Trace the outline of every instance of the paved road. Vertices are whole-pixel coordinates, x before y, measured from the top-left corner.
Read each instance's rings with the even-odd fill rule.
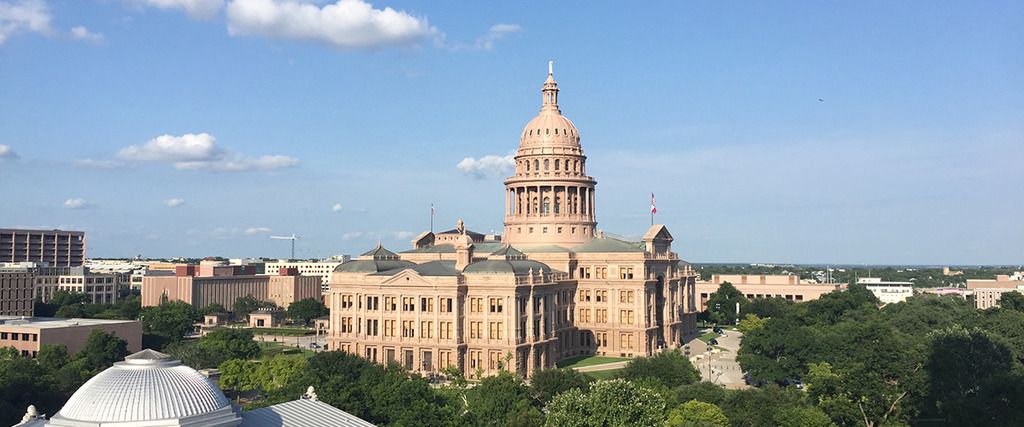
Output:
[[[700,371],[702,380],[723,385],[727,388],[741,389],[746,387],[742,377],[742,369],[736,361],[736,355],[740,345],[742,334],[736,331],[726,331],[726,336],[717,338],[719,343],[718,347],[726,350],[713,349],[711,353],[707,353],[708,346],[700,340],[695,339],[689,343],[690,347],[691,360],[696,368]]]
[[[583,367],[572,368],[580,372],[590,372],[611,370],[624,368],[629,361],[617,361],[619,362],[614,362],[596,365],[592,365]]]
[[[327,343],[326,335],[322,334],[318,337],[313,335],[294,337],[296,336],[255,335],[253,338],[254,341],[267,342],[277,342],[287,346],[294,347],[297,345],[304,349],[310,349],[309,344],[315,342],[317,342],[321,347]]]

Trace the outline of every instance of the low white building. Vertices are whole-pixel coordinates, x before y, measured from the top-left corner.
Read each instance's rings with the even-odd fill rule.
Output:
[[[880,278],[859,278],[857,284],[862,284],[870,291],[884,304],[890,304],[902,302],[914,294],[913,282],[884,281]]]
[[[266,270],[267,274],[276,274],[282,268],[296,268],[301,276],[316,276],[321,278],[322,292],[326,294],[329,289],[329,283],[331,275],[336,267],[345,262],[350,260],[349,255],[346,255],[324,260],[286,260],[266,261]]]

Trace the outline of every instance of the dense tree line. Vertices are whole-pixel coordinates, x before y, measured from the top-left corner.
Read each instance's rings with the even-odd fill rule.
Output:
[[[906,302],[878,308],[878,300],[862,286],[852,285],[848,291],[826,294],[821,299],[800,304],[780,305],[759,303],[763,307],[773,307],[771,314],[763,317],[749,313],[760,322],[749,323],[737,360],[752,377],[772,382],[789,378],[802,378],[807,385],[807,398],[838,426],[898,425],[929,420],[957,426],[1024,425],[1024,406],[1014,404],[1024,398],[1024,315],[1013,302],[1002,308],[978,311],[962,299],[948,296],[920,295],[909,298]],[[1011,302],[1019,296],[1009,294]]]
[[[0,348],[0,425],[6,426],[18,423],[29,405],[35,405],[40,412],[50,414],[56,413],[77,389],[90,378],[128,355],[126,341],[97,328],[91,332],[87,339],[85,347],[77,353],[70,355],[64,345],[43,345],[34,359],[21,356],[18,351],[11,347]]]
[[[912,282],[919,287],[934,287],[963,286],[967,279],[990,279],[999,274],[1011,274],[1016,271],[1021,271],[1024,266],[993,266],[953,267],[952,270],[962,271],[962,274],[946,276],[940,267],[897,267],[893,266],[875,267],[853,266],[832,266],[832,279],[837,283],[856,283],[858,278],[877,277],[889,281],[905,281]],[[754,275],[796,274],[802,279],[817,279],[815,274],[829,267],[818,265],[770,265],[728,264],[696,264],[701,280],[710,280],[713,275],[741,274]]]

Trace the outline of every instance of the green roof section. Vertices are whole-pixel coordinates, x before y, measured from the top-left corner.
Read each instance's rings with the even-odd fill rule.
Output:
[[[525,253],[568,253],[571,251],[569,249],[561,246],[555,245],[542,245],[538,246],[532,246],[522,247],[521,251]]]
[[[573,248],[573,252],[580,253],[603,253],[626,252],[644,252],[644,247],[642,242],[629,242],[609,237],[594,238],[587,242]]]
[[[359,256],[364,257],[371,256],[376,259],[381,259],[394,258],[398,256],[398,255],[391,251],[386,249],[381,245],[379,243],[377,247],[369,251],[363,253]]]
[[[339,265],[335,268],[334,272],[359,273],[374,273],[413,266],[412,262],[400,260],[375,260],[352,260]]]
[[[418,248],[404,251],[402,253],[408,254],[423,253],[455,253],[455,249],[453,245],[446,243],[422,248]]]
[[[468,274],[508,274],[523,275],[528,274],[531,270],[535,273],[542,271],[549,274],[552,271],[550,267],[540,262],[531,260],[483,260],[471,264],[464,269],[463,273]]]
[[[416,264],[410,263],[411,265],[389,270],[383,271],[373,274],[375,276],[393,276],[407,270],[412,270],[421,276],[441,277],[448,276],[457,276],[461,273],[454,266],[454,261],[432,261],[420,264]]]

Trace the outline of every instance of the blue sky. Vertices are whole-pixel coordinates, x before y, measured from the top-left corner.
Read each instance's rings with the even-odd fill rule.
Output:
[[[0,0],[0,225],[85,229],[91,256],[287,256],[288,243],[268,239],[271,234],[299,234],[298,255],[312,257],[362,252],[380,240],[392,249],[407,249],[412,235],[428,227],[430,202],[437,206],[436,224],[446,229],[462,216],[469,228],[483,232],[502,229],[504,162],[479,162],[486,156],[505,157],[516,149],[521,128],[537,112],[548,59],[554,60],[562,110],[579,128],[597,188],[599,228],[625,236],[640,236],[648,225],[649,193],[658,195],[658,221],[669,225],[682,258],[698,262],[898,263],[1024,263],[1024,61],[1024,4],[1017,2],[705,2],[553,4],[238,0]]]

